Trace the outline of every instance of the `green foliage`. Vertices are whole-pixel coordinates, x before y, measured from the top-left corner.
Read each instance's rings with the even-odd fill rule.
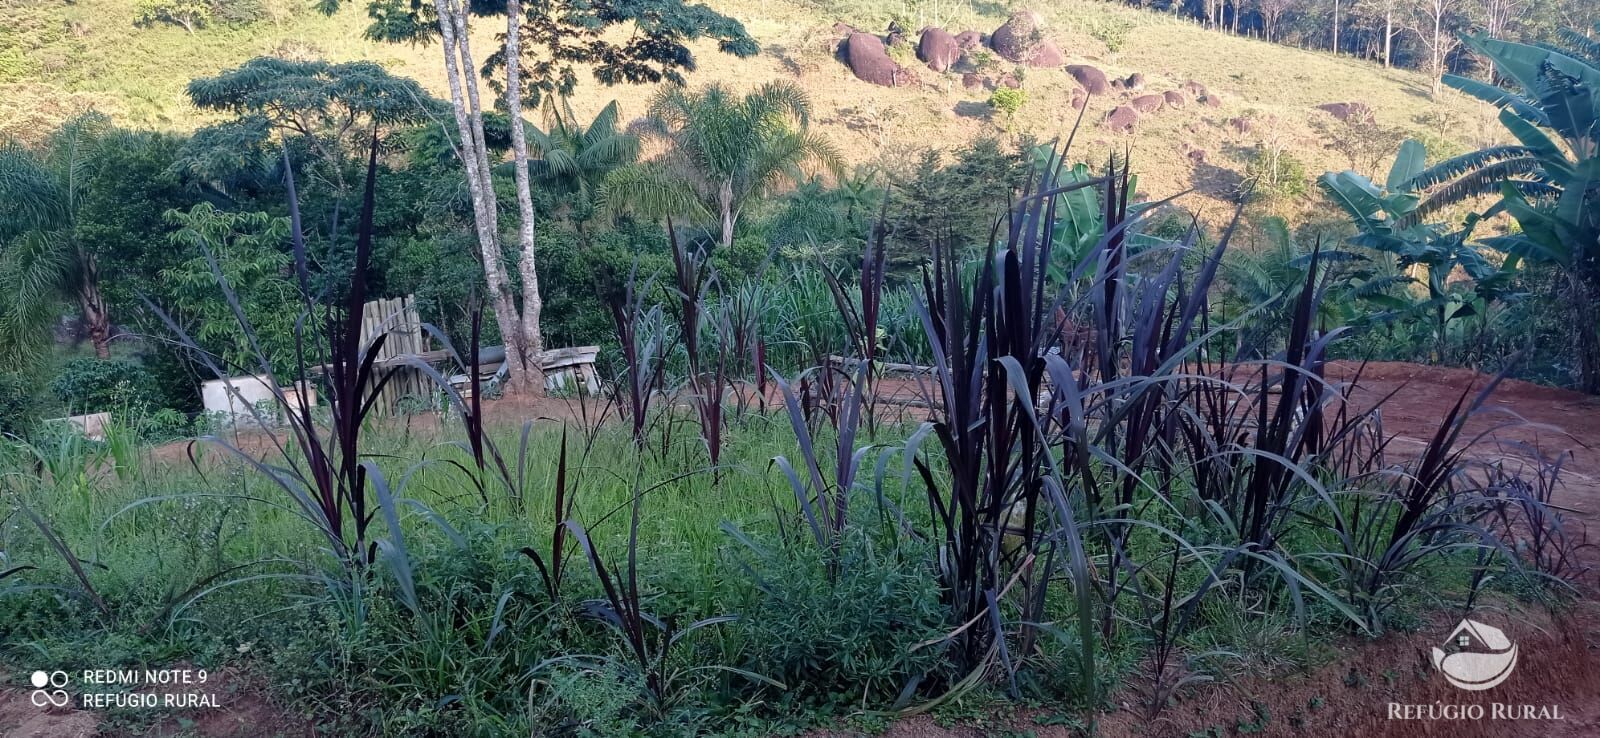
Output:
[[[0,373],[0,436],[19,436],[26,432],[39,417],[40,403],[33,378],[14,372]]]
[[[949,238],[957,248],[987,244],[993,226],[1024,182],[1029,162],[1025,154],[1032,151],[1032,142],[1025,142],[1014,151],[1006,151],[995,138],[981,138],[954,153],[954,161],[947,163],[943,152],[928,149],[918,153],[912,161],[887,172],[892,186],[886,213],[891,262],[902,265],[922,263],[938,238]]]
[[[151,399],[159,396],[154,379],[143,367],[129,361],[119,360],[77,359],[65,364],[49,386],[51,394],[73,414],[112,412],[115,416],[125,418],[141,412],[150,406]]]
[[[1245,182],[1252,194],[1270,201],[1294,200],[1304,196],[1310,189],[1310,179],[1304,163],[1297,157],[1281,146],[1258,144],[1249,154],[1245,172]]]
[[[1482,196],[1498,194],[1499,202],[1488,213],[1503,211],[1515,218],[1521,228],[1517,233],[1485,240],[1514,262],[1518,259],[1560,265],[1574,281],[1568,297],[1581,382],[1586,391],[1600,392],[1600,275],[1600,126],[1600,65],[1588,44],[1572,43],[1571,50],[1513,43],[1477,35],[1462,39],[1469,48],[1490,59],[1504,82],[1500,87],[1448,74],[1444,83],[1501,108],[1500,124],[1518,140],[1518,145],[1494,147],[1448,160],[1415,175],[1409,186],[1429,195],[1418,209],[1424,213]]]
[[[281,136],[283,144],[303,148],[304,157],[315,163],[316,176],[301,181],[325,180],[340,197],[352,191],[365,141],[376,128],[385,130],[404,125],[426,123],[445,109],[413,80],[389,74],[380,64],[366,61],[338,63],[257,57],[232,70],[191,81],[186,89],[189,99],[198,109],[229,114],[233,119],[204,128],[195,134],[179,166],[196,179],[233,185],[271,169],[283,155],[283,149],[270,140],[274,134]]]
[[[1015,117],[1027,100],[1027,92],[1020,88],[1013,88],[1001,86],[994,90],[988,102],[990,107],[1004,115],[1008,123]]]
[[[183,27],[190,34],[207,25],[213,17],[213,0],[140,0],[135,21],[137,25],[146,26],[158,23],[169,23]]]
[[[105,314],[96,255],[79,242],[76,223],[83,210],[85,189],[82,185],[98,163],[109,121],[103,116],[88,113],[65,124],[49,138],[43,151],[32,152],[13,142],[0,143],[0,274],[8,288],[0,292],[0,370],[24,369],[40,359],[63,300],[72,297],[84,308],[97,307],[94,317],[85,314],[96,340],[96,349],[104,355],[108,351],[109,317]]]
[[[811,107],[809,98],[797,85],[783,81],[769,83],[743,96],[717,84],[697,92],[675,87],[663,88],[652,101],[646,121],[651,135],[668,143],[668,154],[661,160],[612,172],[602,192],[601,201],[609,212],[658,219],[684,216],[719,233],[722,247],[732,246],[735,229],[745,208],[783,183],[803,182],[808,167],[839,173],[842,167],[836,150],[823,137],[807,130]]]
[[[525,125],[525,131],[531,147],[529,171],[539,184],[542,196],[558,198],[557,208],[562,217],[576,224],[582,224],[593,217],[597,198],[606,178],[612,171],[635,163],[639,154],[640,138],[619,128],[619,109],[615,100],[605,106],[587,126],[580,125],[563,97],[559,106],[552,100],[547,101],[548,131]]]
[[[838,563],[838,575],[828,576],[823,551],[815,545],[787,545],[770,552],[761,552],[753,569],[760,589],[738,626],[740,640],[747,645],[749,667],[792,686],[784,698],[802,703],[848,705],[865,699],[875,702],[893,701],[909,680],[929,677],[940,665],[938,649],[917,644],[940,637],[946,629],[937,582],[915,551],[902,551],[870,540],[853,530]]]
[[[171,304],[164,307],[180,326],[185,326],[201,349],[219,358],[227,370],[250,374],[259,370],[252,342],[260,346],[276,373],[290,375],[296,360],[296,322],[299,315],[298,287],[286,276],[292,259],[280,249],[289,235],[289,220],[258,212],[235,213],[218,210],[206,202],[186,211],[170,210],[165,217],[178,229],[171,237],[171,244],[184,250],[188,258],[160,274],[167,283]],[[238,321],[213,270],[212,259],[230,289],[237,295],[249,330]]]
[[[1086,15],[1078,21],[1084,26],[1083,30],[1089,35],[1105,44],[1108,50],[1112,52],[1118,52],[1125,46],[1134,27],[1133,23],[1125,18],[1117,15],[1105,14],[1107,15]]]

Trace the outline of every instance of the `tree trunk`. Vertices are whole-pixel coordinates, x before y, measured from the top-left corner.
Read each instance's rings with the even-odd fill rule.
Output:
[[[433,0],[439,19],[446,75],[461,145],[457,152],[465,167],[479,245],[479,253],[497,325],[507,345],[506,355],[514,374],[519,367],[514,359],[522,354],[518,345],[520,321],[502,263],[503,255],[498,239],[497,206],[483,145],[481,110],[477,109],[475,92],[470,111],[463,88],[463,76],[473,91],[471,54],[462,45],[458,32],[466,29],[465,10],[453,0]]]
[[[77,292],[84,323],[87,329],[97,358],[104,360],[110,358],[110,350],[111,328],[109,316],[100,287],[97,262],[91,254],[80,254],[80,261],[83,271]]]
[[[1385,68],[1391,67],[1392,63],[1393,14],[1393,8],[1389,8],[1385,9],[1384,24],[1383,58]]]
[[[511,118],[511,134],[514,159],[514,174],[520,220],[519,231],[520,252],[518,265],[522,291],[521,315],[519,344],[522,351],[520,378],[513,379],[521,392],[537,392],[543,388],[542,361],[543,348],[540,321],[542,305],[537,274],[535,247],[535,216],[531,193],[528,151],[522,117],[522,81],[520,75],[520,34],[521,4],[519,0],[507,0],[508,28],[506,42],[507,107]]]
[[[1433,42],[1430,49],[1432,61],[1432,94],[1435,98],[1440,94],[1442,83],[1443,56],[1442,51],[1443,47],[1442,32],[1442,14],[1435,12],[1433,22]]]
[[[732,180],[725,180],[719,187],[718,199],[721,217],[721,246],[726,250],[732,246],[734,226]]]
[[[1334,0],[1333,7],[1332,36],[1332,52],[1336,57],[1339,53],[1340,10],[1339,0]]]

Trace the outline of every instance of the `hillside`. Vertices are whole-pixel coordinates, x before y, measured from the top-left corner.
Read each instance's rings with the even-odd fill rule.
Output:
[[[1045,35],[1061,47],[1067,64],[1091,64],[1114,78],[1141,72],[1147,80],[1145,92],[1161,93],[1196,81],[1221,102],[1214,108],[1196,102],[1143,117],[1133,136],[1109,131],[1106,113],[1131,95],[1122,92],[1089,100],[1077,157],[1098,160],[1131,144],[1143,191],[1156,197],[1194,187],[1209,196],[1189,204],[1213,211],[1259,143],[1285,150],[1304,162],[1308,174],[1352,165],[1347,156],[1328,149],[1317,126],[1336,122],[1319,104],[1357,101],[1369,106],[1379,124],[1422,138],[1436,157],[1478,146],[1496,130],[1490,109],[1449,91],[1439,102],[1428,98],[1429,81],[1419,74],[1213,32],[1171,17],[1100,3],[1061,0],[1041,4]],[[127,125],[186,130],[205,122],[183,97],[184,83],[262,54],[319,55],[333,60],[372,59],[443,94],[437,47],[384,45],[359,38],[367,19],[355,3],[331,19],[309,11],[301,0],[264,0],[270,17],[245,28],[209,27],[191,35],[177,26],[134,27],[134,0],[0,0],[0,132],[25,138],[39,135],[64,116],[92,105]],[[709,4],[742,20],[764,48],[759,57],[740,61],[702,48],[692,84],[720,81],[746,88],[777,77],[796,79],[812,92],[821,129],[854,162],[869,162],[907,149],[989,135],[1029,134],[1045,139],[1069,131],[1077,112],[1068,104],[1078,85],[1060,68],[1028,69],[1022,81],[1028,99],[1011,124],[989,114],[987,88],[965,89],[958,74],[936,74],[903,52],[895,58],[916,73],[915,84],[890,89],[858,80],[836,57],[838,21],[879,32],[907,5],[877,0],[849,4],[840,0],[712,0]],[[955,32],[972,29],[989,34],[1007,18],[1005,6],[983,2],[960,5],[938,15],[912,12],[901,21],[912,29],[934,23]],[[638,114],[648,96],[644,90],[602,88],[588,80],[574,103],[580,114],[594,111],[614,97],[622,100],[625,115]],[[478,55],[489,50],[496,29],[480,22]]]

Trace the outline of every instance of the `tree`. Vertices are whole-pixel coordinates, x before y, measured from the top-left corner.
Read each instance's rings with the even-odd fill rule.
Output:
[[[618,170],[609,177],[601,197],[608,211],[661,218],[680,216],[714,221],[722,248],[732,247],[735,228],[747,204],[768,194],[779,184],[804,182],[808,172],[820,167],[838,174],[843,171],[838,154],[824,138],[807,130],[811,106],[803,90],[791,83],[778,80],[740,97],[718,84],[697,92],[671,87],[661,90],[651,103],[645,124],[650,134],[669,143],[666,155],[657,161]]]
[[[1432,93],[1435,97],[1440,93],[1443,77],[1448,71],[1450,56],[1461,43],[1456,33],[1459,27],[1466,23],[1463,14],[1464,0],[1411,0],[1408,27],[1416,36],[1428,54],[1429,63],[1427,69],[1432,79]]]
[[[202,110],[228,113],[232,119],[202,129],[193,137],[183,164],[190,174],[203,181],[225,182],[243,170],[256,170],[282,162],[282,146],[302,148],[313,162],[308,185],[326,184],[341,198],[352,192],[350,172],[361,168],[366,139],[376,127],[379,131],[425,122],[443,108],[413,80],[389,74],[381,65],[364,61],[333,63],[321,60],[300,61],[260,56],[214,77],[194,79],[186,89],[191,102]]]
[[[215,356],[220,366],[242,372],[256,372],[256,345],[271,360],[274,372],[288,376],[295,370],[297,322],[301,314],[300,291],[289,277],[293,261],[281,246],[290,238],[290,220],[260,212],[233,213],[219,210],[207,202],[187,210],[168,210],[163,217],[178,229],[168,240],[187,258],[160,273],[170,300],[166,311],[194,340],[197,347]],[[220,275],[239,303],[252,333],[238,320],[216,275]]]
[[[1469,214],[1460,228],[1425,221],[1435,211],[1419,195],[1418,187],[1425,186],[1425,149],[1418,141],[1408,140],[1402,147],[1382,186],[1353,171],[1324,174],[1318,181],[1325,194],[1349,216],[1359,231],[1351,243],[1392,255],[1409,274],[1419,268],[1425,273],[1421,283],[1426,289],[1426,299],[1420,303],[1391,305],[1403,312],[1431,317],[1436,359],[1443,357],[1449,322],[1485,312],[1487,303],[1502,296],[1519,263],[1514,258],[1495,265],[1485,258],[1472,236],[1482,216]],[[1450,276],[1459,270],[1471,279],[1472,293],[1464,293],[1451,289]]]
[[[211,20],[213,13],[213,0],[141,0],[135,20],[136,25],[145,26],[160,22],[169,23],[181,26],[191,35],[200,27],[204,26]]]
[[[529,161],[531,173],[551,194],[566,198],[567,217],[579,226],[591,216],[597,197],[611,171],[636,163],[640,147],[640,138],[619,128],[619,105],[614,101],[608,104],[586,125],[580,124],[564,98],[558,105],[554,98],[546,98],[547,131],[527,125],[527,132],[532,141],[532,151],[538,157]]]
[[[99,256],[80,239],[77,229],[86,190],[84,184],[96,165],[109,123],[102,115],[90,114],[68,121],[50,138],[43,152],[33,152],[11,142],[0,147],[0,248],[0,273],[4,278],[4,314],[0,316],[0,362],[14,368],[36,358],[54,320],[62,297],[75,299],[98,358],[109,358],[112,322],[101,290]]]
[[[390,41],[442,41],[446,75],[458,136],[458,154],[466,169],[481,257],[497,321],[507,344],[513,390],[532,389],[539,374],[542,343],[528,155],[521,113],[525,88],[536,105],[543,92],[569,93],[576,87],[578,66],[587,66],[601,84],[683,81],[682,72],[694,70],[694,57],[686,43],[705,36],[717,39],[720,51],[748,57],[758,50],[740,24],[701,5],[687,5],[681,0],[555,0],[524,5],[516,0],[497,5],[487,0],[433,0],[430,8],[419,0],[370,0],[367,11],[374,20],[365,33],[369,38]],[[517,267],[521,283],[520,295],[514,293],[508,275],[509,262],[499,244],[497,205],[483,127],[482,105],[475,77],[468,21],[468,11],[481,14],[505,13],[507,24],[505,44],[484,66],[485,77],[503,65],[506,75],[504,99],[512,120],[513,164],[520,219]],[[320,0],[319,7],[327,13],[337,9],[341,0]]]
[[[1401,3],[1405,0],[1364,0],[1359,7],[1363,13],[1382,23],[1379,33],[1381,37],[1381,54],[1385,68],[1393,65],[1393,41],[1397,33],[1395,25],[1396,17],[1401,9]]]
[[[1294,0],[1256,0],[1256,8],[1262,19],[1264,36],[1266,40],[1270,42],[1274,40],[1274,32],[1280,20],[1294,5]]]

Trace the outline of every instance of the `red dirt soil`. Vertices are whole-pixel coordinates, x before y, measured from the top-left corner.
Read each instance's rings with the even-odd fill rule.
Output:
[[[1480,610],[1478,617],[1501,628],[1517,643],[1520,655],[1514,674],[1504,683],[1486,692],[1460,692],[1433,673],[1428,650],[1449,633],[1455,616],[1442,614],[1413,634],[1390,634],[1374,642],[1350,638],[1333,645],[1338,655],[1332,662],[1308,672],[1285,675],[1241,673],[1226,681],[1190,689],[1154,720],[1147,720],[1135,694],[1121,693],[1119,710],[1100,716],[1101,736],[1232,736],[1254,727],[1257,704],[1271,717],[1253,733],[1268,736],[1446,736],[1464,738],[1512,736],[1574,738],[1600,735],[1600,594],[1594,571],[1600,571],[1600,548],[1582,552],[1592,570],[1578,583],[1584,598],[1556,617],[1532,607],[1512,612]],[[1600,454],[1588,444],[1600,441],[1600,398],[1516,381],[1505,381],[1468,425],[1468,436],[1491,430],[1468,453],[1482,460],[1515,459],[1524,453],[1516,444],[1527,444],[1547,455],[1571,451],[1555,503],[1567,509],[1573,525],[1591,524],[1600,512]],[[1491,379],[1471,370],[1386,362],[1365,364],[1353,397],[1359,407],[1393,394],[1381,410],[1385,432],[1398,435],[1393,451],[1404,454],[1406,445],[1420,446],[1437,430],[1446,412],[1464,392],[1475,392]],[[237,689],[234,703],[196,721],[184,734],[201,736],[312,735],[305,720],[289,716],[249,689]],[[0,738],[88,737],[102,730],[97,714],[78,710],[42,710],[28,705],[26,689],[0,690]],[[1560,706],[1561,721],[1389,720],[1390,702],[1420,705],[1523,704]],[[528,418],[593,419],[603,407],[543,398],[532,401],[500,401],[487,404],[491,421],[512,425]],[[947,738],[994,735],[1000,728],[942,727],[924,715],[898,721],[884,734],[893,738]],[[1030,731],[1041,738],[1077,734],[1069,728],[1038,723],[1058,711],[1036,709],[1003,721],[1018,731]],[[1329,366],[1329,380],[1348,381],[1356,375],[1357,364],[1340,362]],[[184,443],[158,449],[158,456],[173,460],[184,458]],[[436,429],[437,418],[411,419],[413,432]],[[848,729],[809,732],[811,738],[858,735]],[[915,392],[910,382],[882,388],[904,397]],[[246,448],[267,448],[261,440],[243,436]],[[0,681],[22,686],[26,674]]]

